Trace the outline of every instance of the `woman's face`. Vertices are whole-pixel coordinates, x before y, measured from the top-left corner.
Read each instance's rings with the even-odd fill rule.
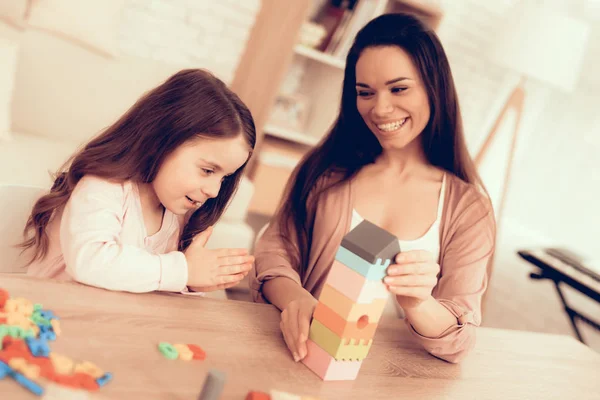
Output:
[[[356,65],[356,82],[357,104],[358,111],[367,125],[377,138],[384,149],[396,149],[405,148],[412,143],[421,144],[414,140],[425,129],[430,117],[430,108],[427,94],[419,73],[408,53],[399,47],[395,46],[367,47],[360,56]]]

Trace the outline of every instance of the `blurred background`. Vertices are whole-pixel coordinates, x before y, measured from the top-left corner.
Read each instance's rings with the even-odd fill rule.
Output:
[[[290,173],[302,156],[324,136],[338,112],[345,58],[355,33],[368,21],[381,13],[405,11],[416,15],[437,32],[447,52],[457,87],[468,144],[492,197],[499,225],[498,246],[485,303],[484,326],[572,335],[600,351],[598,324],[600,313],[600,255],[596,241],[600,238],[600,112],[600,0],[435,0],[221,0],[0,0],[0,186],[49,188],[51,175],[76,149],[118,118],[138,97],[181,68],[207,68],[228,84],[250,106],[258,126],[259,144],[238,193],[211,238],[210,247],[237,246],[252,248],[256,235],[274,213]],[[4,233],[24,219],[31,203],[21,201],[17,207],[5,206]],[[230,299],[248,300],[245,284],[226,293]],[[531,262],[546,263],[544,279],[532,279],[529,273],[541,271]],[[562,253],[549,256],[547,248],[568,249],[569,260]]]

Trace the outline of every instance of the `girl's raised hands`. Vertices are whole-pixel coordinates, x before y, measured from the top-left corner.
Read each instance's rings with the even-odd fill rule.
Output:
[[[184,252],[188,265],[188,281],[187,286],[196,291],[209,291],[225,289],[237,285],[248,273],[252,267],[254,261],[254,257],[248,254],[247,249],[239,248],[205,249],[205,246],[212,232],[212,227],[210,227],[195,237],[190,245]]]

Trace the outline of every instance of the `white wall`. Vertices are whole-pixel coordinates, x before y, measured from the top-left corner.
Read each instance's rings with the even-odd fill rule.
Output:
[[[261,5],[261,0],[144,0],[126,0],[120,32],[120,49],[123,54],[203,68],[210,70],[227,83],[231,83],[241,56],[247,42],[252,27]]]
[[[577,88],[573,93],[565,94],[536,82],[528,81],[526,87],[526,102],[504,216],[505,230],[504,235],[519,234],[521,246],[543,242],[564,245],[585,253],[592,253],[597,247],[596,241],[600,236],[600,213],[597,206],[600,196],[600,95],[600,76],[597,72],[600,59],[600,2],[591,0],[563,1],[558,0],[543,3],[548,7],[553,7],[573,16],[587,20],[593,26],[588,49]],[[495,115],[496,110],[513,79],[512,73],[492,64],[483,57],[485,47],[489,45],[492,36],[501,33],[505,26],[501,22],[515,0],[484,2],[476,0],[440,0],[439,4],[444,8],[445,16],[439,33],[449,56],[459,93],[467,137],[471,150],[475,153],[488,132],[484,128]],[[487,185],[497,186],[497,175],[488,175]],[[492,162],[502,167],[502,157],[492,153]]]

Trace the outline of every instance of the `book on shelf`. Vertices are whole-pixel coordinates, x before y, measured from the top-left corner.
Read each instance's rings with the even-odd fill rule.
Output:
[[[317,49],[325,53],[344,60],[348,52],[358,31],[367,24],[370,20],[384,11],[387,0],[329,0],[322,7],[320,11],[315,17],[314,22],[324,27],[327,32],[326,36]]]

